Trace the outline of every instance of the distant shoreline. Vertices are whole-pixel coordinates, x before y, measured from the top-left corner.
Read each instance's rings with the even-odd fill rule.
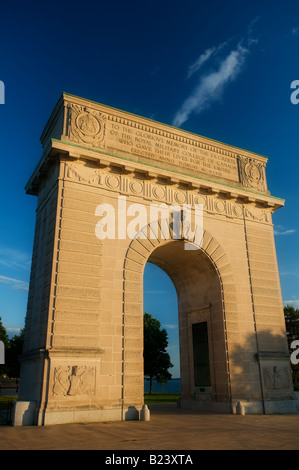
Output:
[[[181,391],[181,379],[179,378],[171,378],[164,386],[159,384],[156,380],[153,380],[152,389],[153,393],[180,393]],[[149,392],[149,381],[145,379],[144,380],[144,392],[147,393]]]

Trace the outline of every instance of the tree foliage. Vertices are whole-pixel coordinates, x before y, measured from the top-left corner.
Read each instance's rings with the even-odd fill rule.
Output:
[[[24,329],[21,330],[19,335],[16,335],[10,339],[2,322],[0,316],[0,341],[3,341],[5,348],[5,364],[0,365],[0,376],[5,375],[11,378],[20,378],[20,365],[19,356],[22,354],[24,337]]]
[[[23,349],[24,335],[24,329],[22,329],[19,335],[16,335],[10,339],[7,354],[6,361],[8,372],[9,377],[14,378],[20,378],[20,362],[19,358],[22,353]]]
[[[171,375],[168,370],[169,368],[174,367],[170,360],[170,356],[166,351],[168,344],[168,338],[167,331],[161,328],[160,322],[149,314],[145,312],[144,317],[144,375],[150,382],[150,393],[152,393],[152,383],[153,379],[157,380],[160,384],[171,379]]]

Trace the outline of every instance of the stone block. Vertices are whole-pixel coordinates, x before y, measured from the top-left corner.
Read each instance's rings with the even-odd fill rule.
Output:
[[[13,406],[12,415],[12,420],[13,426],[31,426],[35,424],[36,401],[16,401]]]

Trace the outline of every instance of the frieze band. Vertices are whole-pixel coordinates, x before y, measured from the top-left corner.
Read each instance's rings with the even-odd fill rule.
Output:
[[[87,169],[70,163],[66,163],[65,177],[71,180],[95,186],[101,186],[108,190],[116,191],[126,195],[139,196],[149,200],[155,200],[169,204],[190,204],[192,208],[196,204],[203,204],[204,212],[223,215],[227,217],[240,219],[244,218],[265,223],[272,223],[270,210],[258,208],[251,205],[238,204],[227,199],[223,199],[193,191],[183,190],[166,185],[154,183],[150,181],[133,179],[126,175],[102,172],[98,170]]]

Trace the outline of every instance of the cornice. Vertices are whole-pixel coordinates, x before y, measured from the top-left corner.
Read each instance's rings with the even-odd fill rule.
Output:
[[[54,163],[61,160],[68,161],[72,161],[93,162],[95,168],[109,168],[116,172],[127,174],[136,174],[150,180],[162,180],[164,184],[176,184],[185,185],[186,188],[193,189],[205,194],[213,195],[221,195],[222,198],[231,199],[240,199],[245,203],[252,203],[261,205],[269,208],[273,211],[284,205],[284,200],[271,195],[234,185],[215,181],[175,170],[171,170],[159,165],[154,165],[150,163],[139,162],[131,158],[111,154],[98,149],[88,148],[78,144],[52,139],[36,169],[26,186],[26,193],[36,195],[40,189],[38,189],[48,170]]]

